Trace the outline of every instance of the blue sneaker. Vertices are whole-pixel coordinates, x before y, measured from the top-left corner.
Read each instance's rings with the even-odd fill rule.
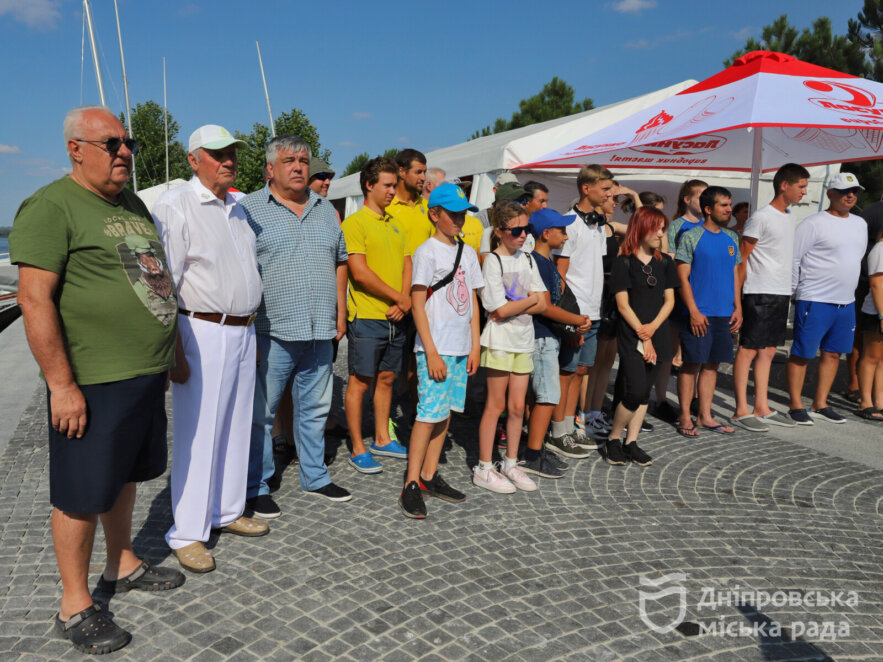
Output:
[[[365,474],[374,474],[382,472],[382,466],[369,452],[365,452],[358,455],[348,457],[348,463],[359,472]]]
[[[393,440],[388,444],[381,446],[377,446],[376,441],[371,444],[369,449],[372,454],[381,456],[385,456],[402,459],[407,459],[408,454],[408,450],[397,441]]]

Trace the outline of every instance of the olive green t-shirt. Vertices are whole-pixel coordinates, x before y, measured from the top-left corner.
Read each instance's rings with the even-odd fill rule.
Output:
[[[55,297],[60,317],[65,345],[77,383],[81,385],[111,382],[165,371],[172,366],[174,355],[177,301],[165,254],[149,212],[138,196],[125,188],[116,204],[111,203],[65,176],[40,189],[19,207],[9,239],[11,261],[44,269],[60,275]]]

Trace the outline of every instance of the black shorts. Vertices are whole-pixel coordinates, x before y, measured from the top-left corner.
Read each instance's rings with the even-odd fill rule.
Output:
[[[114,505],[124,485],[129,482],[142,482],[158,477],[165,472],[167,463],[167,420],[165,406],[166,372],[114,382],[80,386],[87,403],[87,426],[82,439],[69,439],[52,428],[51,398],[47,404],[49,421],[50,503],[64,512],[98,514],[109,511]]]
[[[860,314],[860,322],[857,328],[861,330],[862,333],[875,334],[873,333],[881,334],[881,321],[876,314],[870,314],[862,312]]]
[[[374,377],[379,372],[399,373],[405,354],[405,330],[402,322],[392,322],[385,320],[360,320],[356,318],[348,324],[347,334],[348,344],[348,373],[366,377]]]
[[[768,347],[777,347],[785,344],[790,297],[786,295],[766,294],[745,294],[742,301],[743,317],[743,322],[740,333],[740,345],[748,349],[762,349]]]

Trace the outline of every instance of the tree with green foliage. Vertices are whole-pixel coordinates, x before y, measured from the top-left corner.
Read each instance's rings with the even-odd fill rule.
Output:
[[[469,140],[501,132],[571,115],[593,109],[594,105],[590,98],[586,98],[579,102],[574,101],[575,94],[573,88],[563,80],[556,77],[544,85],[540,92],[519,102],[519,110],[514,113],[509,121],[499,117],[495,122],[492,128],[487,126],[473,133]]]
[[[249,148],[240,149],[238,163],[238,176],[233,186],[246,193],[258,190],[264,186],[265,148],[271,137],[270,128],[261,123],[255,123],[251,132],[247,134],[236,131],[233,135],[249,144]],[[331,158],[330,150],[321,148],[318,131],[303,112],[295,107],[289,112],[282,112],[275,121],[276,135],[298,135],[310,146],[312,154],[329,162]]]
[[[368,152],[363,152],[352,159],[352,160],[347,166],[341,176],[347,176],[361,171],[365,164],[372,158]],[[385,151],[381,156],[394,159],[400,150],[397,148],[390,148]]]
[[[883,0],[865,0],[863,11],[859,12],[857,20],[850,19],[847,35],[834,35],[830,19],[821,16],[812,23],[812,29],[804,29],[801,33],[788,22],[787,15],[781,15],[771,24],[763,28],[760,42],[749,38],[744,46],[723,63],[728,66],[745,53],[756,50],[769,50],[786,53],[806,62],[858,76],[883,82],[883,47],[879,42],[883,25]],[[842,163],[842,169],[855,174],[867,190],[860,193],[859,206],[864,206],[879,199],[883,189],[883,163],[879,160]]]
[[[138,152],[134,158],[139,189],[143,189],[166,182],[165,163],[165,139],[164,114],[162,106],[151,100],[135,105],[131,112],[132,125],[131,132],[138,143]],[[179,125],[169,112],[168,119],[169,161],[169,179],[181,178],[190,179],[192,171],[187,161],[186,150],[180,141],[176,140],[179,129]],[[133,188],[133,182],[130,178],[128,186]],[[120,120],[125,125],[125,118],[121,115]]]

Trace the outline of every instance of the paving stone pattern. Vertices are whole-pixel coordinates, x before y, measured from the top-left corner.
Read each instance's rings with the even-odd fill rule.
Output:
[[[562,480],[542,480],[538,492],[498,496],[471,486],[468,466],[476,456],[477,420],[456,419],[443,475],[469,496],[463,505],[428,500],[429,517],[423,521],[406,520],[396,505],[405,463],[386,458],[382,475],[360,476],[345,463],[345,447],[330,467],[333,479],[355,493],[352,503],[331,503],[301,492],[295,467],[288,467],[276,498],[283,512],[266,538],[212,537],[218,570],[206,575],[188,575],[184,587],[162,595],[133,592],[112,598],[108,608],[134,635],[131,645],[109,657],[130,660],[428,660],[602,661],[735,660],[883,660],[883,472],[742,431],[731,437],[709,434],[687,441],[662,423],[640,443],[655,458],[652,467],[609,467],[598,458],[576,461]],[[0,462],[0,660],[67,660],[83,658],[51,631],[60,591],[49,526],[45,392],[38,388]],[[673,571],[686,573],[686,620],[703,623],[825,621],[848,624],[849,635],[838,639],[699,635],[653,632],[641,619],[639,608],[640,575],[656,578]],[[177,565],[162,538],[171,521],[167,474],[140,489],[134,517],[135,550],[152,562]],[[720,606],[713,610],[700,604],[705,587],[725,591],[743,591],[857,592],[856,606]],[[646,602],[647,619],[662,626],[677,612],[677,596]],[[96,584],[103,564],[103,540],[99,533],[91,568],[91,583]],[[337,362],[335,410],[340,419],[340,391],[346,370]],[[881,433],[870,423],[867,434]]]

